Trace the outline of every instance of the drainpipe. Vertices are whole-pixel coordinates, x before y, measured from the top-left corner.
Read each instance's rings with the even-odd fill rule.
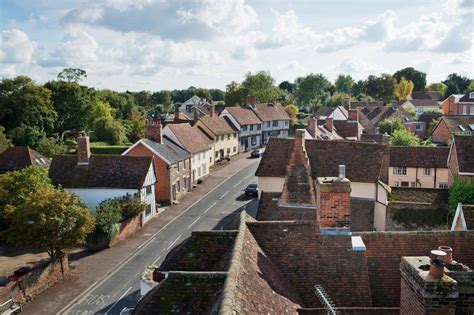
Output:
[[[434,171],[434,188],[436,188],[437,174],[437,169],[435,166]]]

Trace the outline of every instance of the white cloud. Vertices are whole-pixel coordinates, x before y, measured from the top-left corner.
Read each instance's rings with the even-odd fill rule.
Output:
[[[384,72],[384,68],[382,66],[367,62],[361,58],[354,57],[343,60],[336,68],[339,73],[344,73],[353,75],[357,79],[365,78],[369,75],[378,75]]]
[[[33,58],[33,55],[37,47],[36,43],[30,40],[26,33],[18,29],[12,29],[8,30],[3,30],[1,33],[2,37],[0,43],[0,62],[6,64],[27,64],[31,62]]]

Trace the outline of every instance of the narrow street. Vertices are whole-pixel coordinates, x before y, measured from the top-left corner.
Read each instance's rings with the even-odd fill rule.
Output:
[[[256,211],[258,200],[244,195],[242,190],[251,182],[256,182],[255,172],[258,164],[254,163],[231,177],[225,182],[192,206],[185,212],[155,235],[151,235],[150,240],[125,261],[119,267],[82,296],[77,302],[63,311],[64,314],[118,314],[126,307],[132,307],[137,303],[140,294],[139,285],[140,276],[145,267],[151,264],[160,265],[172,248],[179,245],[195,230],[205,230],[220,229],[229,222],[243,209],[252,214]]]

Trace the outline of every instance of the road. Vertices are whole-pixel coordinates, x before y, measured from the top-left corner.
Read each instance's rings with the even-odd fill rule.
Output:
[[[255,173],[258,163],[256,163],[234,175],[210,193],[205,196],[172,222],[166,226],[156,235],[152,235],[150,241],[140,249],[111,274],[101,281],[74,304],[64,311],[64,314],[73,315],[104,314],[108,315],[117,314],[126,307],[134,307],[139,299],[139,281],[142,271],[149,265],[153,264],[160,265],[171,249],[178,245],[190,236],[191,232],[195,230],[204,230],[221,229],[244,209],[250,213],[255,213],[258,202],[257,198],[244,197],[242,190],[250,183],[256,181]]]

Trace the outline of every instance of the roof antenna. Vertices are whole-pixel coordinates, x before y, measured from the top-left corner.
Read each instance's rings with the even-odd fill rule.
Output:
[[[320,284],[314,286],[315,292],[318,297],[318,298],[323,305],[329,315],[335,315],[338,313],[337,310],[335,303],[331,300],[328,294]]]

